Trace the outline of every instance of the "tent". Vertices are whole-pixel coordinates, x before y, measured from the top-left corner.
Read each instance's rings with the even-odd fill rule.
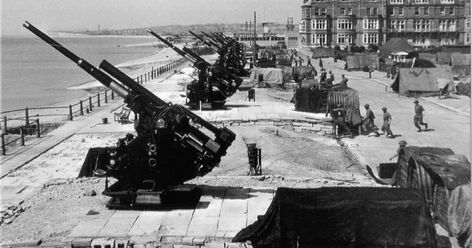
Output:
[[[465,76],[470,75],[471,65],[471,54],[466,54],[452,53],[451,56],[452,71],[454,75],[461,76]]]
[[[436,54],[428,53],[419,53],[419,58],[427,60],[435,64],[436,64]]]
[[[284,73],[282,69],[278,68],[255,68],[251,71],[250,75],[250,79],[258,83],[260,78],[261,77],[262,77],[263,83],[267,85],[282,85],[287,81],[284,81]]]
[[[392,38],[381,47],[379,55],[383,58],[387,58],[394,53],[403,52],[409,53],[415,51],[413,47],[404,39],[398,38]]]
[[[435,68],[400,68],[399,72],[391,86],[392,89],[397,92],[401,95],[408,96],[435,94],[439,92],[439,90],[444,89],[447,84],[448,86],[448,91],[454,91],[454,86],[451,68],[449,67],[437,67]]]
[[[374,67],[372,68],[378,69],[379,67],[379,59],[377,55],[375,54],[356,54],[354,55],[350,55],[346,57],[347,67],[348,70],[361,70],[367,67],[372,66]]]
[[[429,214],[428,206],[419,190],[415,189],[387,188],[379,187],[335,187],[331,188],[296,189],[292,188],[278,188],[274,197],[266,213],[254,223],[239,232],[232,241],[237,242],[243,242],[250,240],[253,247],[258,248],[333,247],[437,247],[437,237],[432,218]]]
[[[335,52],[334,48],[323,48],[319,47],[321,48],[313,48],[311,49],[312,53],[313,53],[312,58],[321,58],[334,57]]]

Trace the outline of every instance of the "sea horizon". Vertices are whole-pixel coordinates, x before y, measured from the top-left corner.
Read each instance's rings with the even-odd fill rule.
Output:
[[[95,80],[74,63],[34,35],[26,36],[1,36],[1,103],[0,112],[31,107],[50,106],[75,99],[79,100],[88,97],[88,92],[81,90],[72,90],[68,88],[86,83]],[[70,50],[96,66],[104,59],[116,65],[125,62],[153,55],[159,50],[152,46],[136,46],[136,44],[151,43],[157,41],[151,37],[137,36],[64,36],[50,35],[56,40]]]

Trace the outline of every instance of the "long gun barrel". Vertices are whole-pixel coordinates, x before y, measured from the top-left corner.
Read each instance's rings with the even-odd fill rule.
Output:
[[[115,92],[120,96],[126,99],[129,93],[124,87],[114,81],[111,77],[104,73],[94,66],[85,60],[79,57],[63,46],[54,40],[31,24],[25,20],[24,27],[40,38],[58,51],[68,58],[74,62],[81,68],[101,83]]]
[[[204,32],[202,30],[202,34],[208,38],[208,42],[209,42],[219,49],[222,49],[222,46],[219,46],[221,45],[217,43],[219,42],[214,41],[214,39]]]
[[[211,43],[203,38],[196,34],[191,31],[188,32],[190,33],[205,44],[211,48],[217,51],[218,53],[219,49],[219,48],[212,43]]]
[[[186,53],[184,52],[180,49],[173,45],[169,42],[157,34],[153,31],[152,30],[148,30],[149,33],[158,39],[169,47],[173,49],[175,51],[180,55],[188,60],[193,63],[196,63],[197,61]]]

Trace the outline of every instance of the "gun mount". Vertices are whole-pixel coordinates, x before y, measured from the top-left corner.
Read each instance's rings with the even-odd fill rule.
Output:
[[[194,67],[198,69],[198,79],[191,82],[187,87],[187,105],[194,109],[200,107],[217,109],[223,107],[227,98],[233,95],[237,91],[243,80],[232,71],[227,68],[224,64],[220,63],[211,64],[188,48],[184,47],[182,49],[178,48],[151,30],[148,31],[148,32],[193,64]]]
[[[107,207],[112,208],[122,208],[154,206],[165,203],[173,187],[183,184],[183,182],[208,173],[217,166],[236,136],[232,131],[226,128],[217,128],[181,105],[173,105],[162,100],[104,59],[101,63],[99,69],[82,59],[26,21],[23,26],[75,63],[93,77],[123,98],[127,106],[138,115],[135,125],[136,135],[127,134],[125,138],[119,139],[116,147],[109,149],[109,162],[104,168],[96,168],[94,175],[103,175],[116,178],[116,182],[108,187],[108,177],[103,194],[112,197]]]

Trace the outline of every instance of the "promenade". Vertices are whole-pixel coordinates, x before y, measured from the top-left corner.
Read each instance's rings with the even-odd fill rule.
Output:
[[[255,221],[258,215],[264,214],[273,196],[274,188],[238,187],[228,186],[220,187],[203,185],[203,195],[195,208],[164,211],[106,211],[103,206],[99,207],[100,214],[87,216],[75,221],[73,226],[68,226],[67,242],[95,242],[95,244],[104,244],[108,242],[124,242],[134,239],[144,243],[148,241],[179,244],[183,247],[197,246],[206,243],[205,247],[211,247],[211,241],[216,241],[215,247],[223,247],[221,242],[226,243],[241,229]],[[400,140],[406,140],[408,145],[441,147],[450,148],[457,154],[464,154],[470,161],[470,109],[460,108],[439,100],[419,99],[426,111],[425,118],[432,131],[418,133],[413,124],[413,98],[402,97],[391,91],[389,87],[391,80],[386,78],[384,73],[374,72],[371,80],[366,72],[348,72],[343,70],[344,62],[334,63],[332,59],[323,59],[325,68],[334,72],[338,83],[342,73],[349,79],[348,86],[358,90],[362,114],[366,113],[362,106],[368,102],[375,113],[377,126],[381,125],[382,114],[380,108],[386,106],[393,117],[391,128],[395,134],[400,136],[396,138],[357,136],[352,139],[344,138],[338,142],[363,166],[367,165],[375,167],[380,163],[388,162],[388,158],[395,154]],[[76,160],[79,154],[84,154],[89,147],[109,145],[111,140],[133,131],[133,125],[113,122],[113,110],[124,104],[119,99],[114,102],[97,109],[91,114],[70,121],[54,131],[1,160],[1,175],[2,203],[7,199],[11,202],[20,201],[39,190],[50,181],[76,177],[83,160]],[[213,111],[194,111],[199,115],[216,125],[241,126],[282,126],[298,132],[324,136],[331,131],[329,124],[325,123],[324,114],[305,113],[294,111],[294,105],[288,101],[293,93],[289,91],[279,92],[274,89],[256,89],[256,102],[246,102],[247,92],[238,92],[227,101],[228,109]],[[189,73],[179,74],[170,73],[143,85],[165,100],[181,104],[185,102],[180,82],[187,82],[191,79]],[[343,173],[334,173],[318,178],[300,178],[296,180],[312,180],[313,187],[338,186],[342,181],[342,186],[379,186],[365,174],[347,171]],[[41,167],[48,160],[46,170],[27,180],[20,177]],[[63,158],[60,152],[69,153],[72,146],[75,156]],[[253,180],[246,177],[233,177],[239,180]],[[103,118],[107,118],[112,123],[102,124]],[[317,60],[311,62],[319,72]],[[229,155],[221,162],[228,164],[235,162],[226,160]],[[100,195],[99,199],[101,205],[106,198]],[[264,158],[263,165],[271,158]],[[209,177],[219,178],[217,173]],[[231,179],[222,177],[222,181]],[[107,237],[115,237],[112,241]],[[56,155],[57,161],[52,161]]]

